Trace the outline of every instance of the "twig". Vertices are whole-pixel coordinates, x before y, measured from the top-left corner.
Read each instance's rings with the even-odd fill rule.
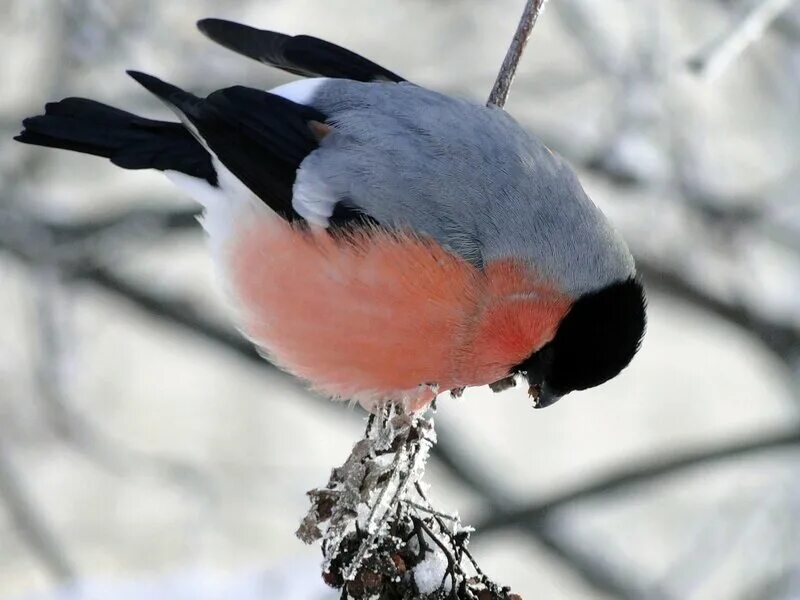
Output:
[[[449,519],[458,524],[459,520],[453,517],[432,509],[431,504],[427,497],[424,490],[418,481],[415,486],[418,493],[427,506],[424,510],[434,517],[442,530],[446,530],[446,527],[442,519]],[[468,549],[467,544],[463,544],[458,547],[458,551],[462,554],[467,557],[478,576],[482,581],[487,581],[488,579]],[[468,533],[471,534],[475,529],[470,527]]]
[[[711,42],[693,56],[687,60],[687,67],[699,76],[710,80],[717,77],[750,45],[759,39],[773,22],[778,17],[791,6],[794,0],[761,0],[740,17],[733,27]]]
[[[461,600],[518,598],[486,577],[466,549],[472,529],[462,527],[458,517],[445,515],[431,506],[420,483],[429,451],[436,439],[432,418],[428,415],[408,415],[401,406],[387,405],[368,425],[363,439],[359,440],[342,466],[334,469],[326,485],[308,492],[312,505],[297,531],[298,537],[307,544],[321,540],[324,559],[324,580],[334,587],[343,589],[342,599],[351,600],[410,598],[409,594],[419,592],[430,598]],[[472,567],[462,564],[464,555],[469,557]],[[409,590],[410,581],[416,582],[417,589]],[[451,584],[448,591],[445,585],[449,576]],[[410,544],[416,538],[417,548]]]
[[[365,557],[372,549],[377,539],[381,535],[381,531],[385,514],[397,506],[404,494],[408,484],[414,475],[414,464],[419,451],[417,446],[410,452],[404,444],[397,453],[391,470],[389,482],[382,489],[370,512],[367,522],[367,530],[373,529],[362,542],[355,557],[344,573],[345,580],[352,580],[360,568]],[[384,500],[396,475],[398,479],[398,483],[388,504],[384,504]],[[377,515],[381,508],[385,509],[383,515]]]
[[[446,520],[455,521],[456,519],[455,517],[434,509],[429,506],[426,506],[408,499],[404,499],[403,502],[409,506],[417,510]]]
[[[424,520],[418,517],[412,516],[411,518],[415,525],[421,528],[434,543],[443,553],[448,563],[448,568],[442,581],[441,589],[448,574],[451,580],[451,585],[450,596],[457,599],[456,592],[458,583],[456,577],[457,562],[451,550],[441,541],[433,530],[426,524]]]
[[[537,19],[543,8],[546,0],[527,0],[526,5],[514,36],[504,59],[486,105],[503,108],[507,99],[516,71],[519,62]]]

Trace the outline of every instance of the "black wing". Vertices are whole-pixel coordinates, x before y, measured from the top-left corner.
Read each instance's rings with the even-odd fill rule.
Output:
[[[324,77],[348,79],[364,82],[377,81],[401,82],[405,79],[357,54],[335,44],[306,35],[294,36],[258,29],[226,20],[214,19],[203,19],[197,23],[199,30],[214,41],[231,50],[271,66],[299,75],[309,77]]]
[[[238,86],[217,91],[202,99],[149,75],[136,72],[128,72],[134,79],[180,113],[202,141],[233,174],[272,209],[289,221],[302,218],[292,209],[292,189],[300,164],[307,155],[318,147],[318,141],[309,125],[313,122],[324,123],[327,117],[316,109],[295,103],[273,94],[254,89]]]

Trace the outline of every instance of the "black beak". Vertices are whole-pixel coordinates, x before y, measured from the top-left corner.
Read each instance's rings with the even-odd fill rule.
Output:
[[[529,395],[532,399],[534,408],[539,409],[548,407],[558,401],[562,397],[549,390],[546,384],[532,384],[529,388]]]

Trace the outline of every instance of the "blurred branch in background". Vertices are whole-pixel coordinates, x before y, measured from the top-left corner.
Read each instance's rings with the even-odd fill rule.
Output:
[[[731,28],[687,60],[687,66],[698,75],[709,80],[716,78],[751,44],[761,38],[768,27],[796,1],[794,0],[759,0],[744,11]]]
[[[46,524],[38,503],[25,488],[22,479],[13,464],[7,448],[0,442],[0,499],[18,535],[55,581],[66,582],[74,580],[77,574],[67,553],[66,548]]]
[[[764,432],[745,440],[723,444],[692,452],[683,451],[681,455],[657,456],[646,459],[640,458],[629,461],[617,470],[598,476],[594,481],[584,482],[573,489],[557,493],[548,499],[533,503],[524,508],[497,514],[476,525],[477,535],[489,533],[499,528],[514,526],[522,521],[540,521],[552,512],[572,503],[591,499],[595,497],[618,492],[636,486],[651,483],[655,480],[670,476],[685,469],[694,468],[711,463],[739,458],[748,455],[772,450],[791,449],[795,451],[800,447],[800,426],[791,430],[772,432]]]

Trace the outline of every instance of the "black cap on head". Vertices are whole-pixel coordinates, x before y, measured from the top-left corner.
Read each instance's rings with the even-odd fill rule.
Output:
[[[540,405],[552,404],[558,398],[572,391],[594,387],[612,378],[628,365],[640,347],[646,324],[646,304],[644,291],[640,282],[634,278],[612,284],[598,291],[586,294],[577,300],[561,322],[553,340],[514,368],[512,372],[525,374],[533,390],[547,392]]]

